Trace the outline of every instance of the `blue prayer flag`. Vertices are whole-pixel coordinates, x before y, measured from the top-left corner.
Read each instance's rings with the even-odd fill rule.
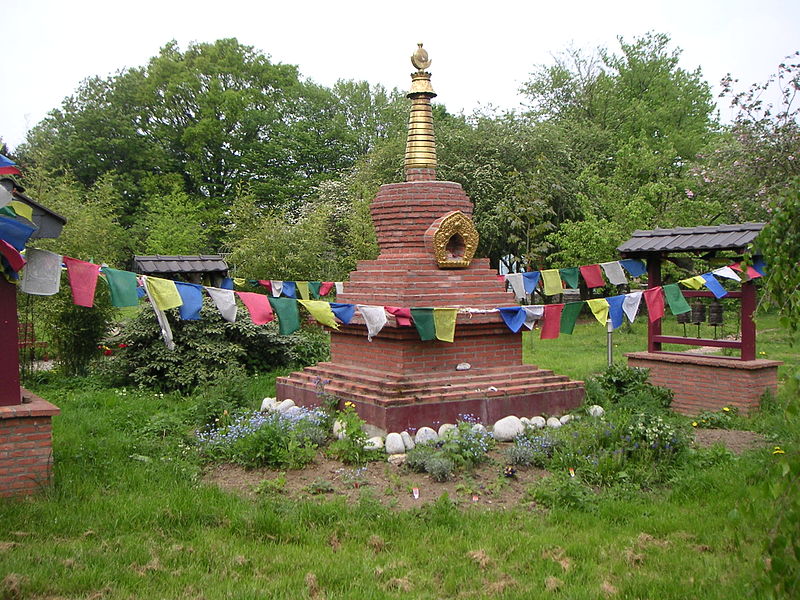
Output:
[[[0,217],[0,238],[6,241],[18,251],[24,250],[25,246],[36,227],[8,217]]]
[[[203,303],[202,296],[202,286],[194,284],[176,281],[175,284],[183,303],[179,308],[179,312],[181,320],[201,320],[200,312]]]
[[[296,298],[296,285],[294,281],[283,281],[282,294],[283,295],[290,298]]]
[[[331,309],[335,316],[344,324],[349,324],[353,317],[355,312],[355,305],[343,303],[330,303]]]
[[[706,273],[701,275],[705,283],[705,286],[713,293],[715,297],[719,299],[727,295],[728,293],[714,276],[714,275],[710,273]]]
[[[220,285],[220,289],[233,290],[234,288],[234,283],[233,279],[229,277],[224,277]]]
[[[533,271],[529,272],[523,272],[523,281],[524,287],[526,294],[532,294],[536,288],[538,284],[540,277],[540,271]]]
[[[624,317],[623,306],[625,295],[619,295],[617,296],[607,297],[606,300],[609,305],[609,317],[611,321],[613,330],[619,327],[623,324]]]
[[[526,317],[526,313],[522,306],[517,306],[513,307],[500,307],[498,309],[505,323],[512,332],[517,333],[525,323]]]
[[[641,260],[637,259],[623,259],[618,262],[629,272],[632,277],[638,277],[643,275],[647,272],[645,263]]]

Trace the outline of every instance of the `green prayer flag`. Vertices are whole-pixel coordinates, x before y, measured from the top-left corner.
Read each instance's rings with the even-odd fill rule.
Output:
[[[569,287],[574,289],[579,287],[579,267],[573,267],[571,268],[563,268],[559,269],[559,273],[562,280],[566,282]]]
[[[18,215],[17,214],[10,206],[2,206],[4,207],[0,207],[0,215],[9,217],[14,218]]]
[[[691,307],[686,300],[677,284],[670,284],[662,287],[663,291],[673,315],[676,315],[691,311]]]
[[[420,336],[421,340],[426,341],[436,339],[436,330],[434,316],[434,308],[424,307],[422,308],[411,308],[410,310],[414,324]]]
[[[297,300],[293,298],[273,297],[268,298],[273,310],[278,315],[279,329],[279,333],[285,335],[293,333],[300,328],[300,320]]]
[[[105,275],[106,281],[110,289],[112,305],[116,307],[123,307],[138,306],[139,302],[139,298],[137,292],[137,275],[131,272],[113,269],[108,267],[102,267],[101,272]]]
[[[320,299],[320,293],[321,282],[317,281],[308,281],[308,289],[310,294],[313,299]]]
[[[584,301],[567,303],[566,303],[561,313],[560,326],[560,333],[568,334],[572,334],[579,315],[583,307]]]
[[[442,341],[453,342],[457,316],[457,308],[434,308],[433,313],[436,334],[436,338]]]

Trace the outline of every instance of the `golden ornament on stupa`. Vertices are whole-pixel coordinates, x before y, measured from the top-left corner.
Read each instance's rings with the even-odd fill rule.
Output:
[[[437,165],[435,141],[432,113],[430,99],[436,96],[430,81],[431,74],[425,71],[432,63],[422,43],[418,43],[418,48],[411,57],[412,65],[418,70],[411,74],[412,82],[411,90],[406,96],[412,100],[408,129],[408,135],[405,156],[405,170],[407,174],[410,169],[430,169],[435,170]]]

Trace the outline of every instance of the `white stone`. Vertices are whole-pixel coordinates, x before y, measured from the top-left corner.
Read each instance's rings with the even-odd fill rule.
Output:
[[[533,416],[530,420],[532,426],[536,428],[541,429],[546,426],[546,421],[544,417],[540,416]]]
[[[531,424],[531,420],[526,417],[521,417],[520,419],[522,423],[526,426],[530,426]]]
[[[276,405],[275,410],[282,413],[286,412],[290,408],[295,406],[295,402],[291,399],[287,399]]]
[[[340,440],[346,438],[345,423],[340,420],[336,420],[333,424],[332,430],[333,434],[336,438]]]
[[[364,446],[364,450],[379,450],[384,448],[384,444],[383,439],[379,436],[375,436],[368,439]]]
[[[599,405],[593,405],[587,408],[587,413],[591,416],[597,418],[601,417],[606,413],[603,407]]]
[[[568,423],[573,420],[573,416],[569,414],[568,414],[561,416],[559,420],[562,425],[564,425]]]
[[[285,417],[290,418],[294,418],[298,417],[303,414],[303,409],[297,406],[291,406],[281,413]]]
[[[520,434],[524,432],[524,426],[521,420],[512,414],[497,421],[493,427],[493,436],[497,441],[506,442],[511,441]]]
[[[265,397],[262,401],[261,407],[260,411],[264,412],[272,410],[276,407],[277,403],[276,399],[273,397]]]
[[[457,371],[465,371],[470,369],[471,367],[470,363],[466,362],[462,362],[457,365],[456,368]]]
[[[404,454],[406,450],[401,434],[393,432],[386,435],[385,446],[386,452],[391,455]]]
[[[415,443],[417,444],[434,442],[438,440],[438,435],[436,431],[429,427],[421,427],[417,432],[415,438]]]
[[[487,433],[487,429],[486,428],[483,424],[479,423],[476,423],[472,425],[472,431],[483,433]]]
[[[394,454],[388,456],[388,462],[395,466],[399,466],[405,463],[406,459],[406,454]]]
[[[546,423],[547,427],[556,428],[560,428],[562,425],[561,421],[556,417],[551,417],[547,419]]]
[[[438,432],[438,436],[441,438],[450,432],[456,429],[456,425],[448,423],[443,423],[439,428]]]
[[[400,434],[406,450],[410,450],[415,447],[415,443],[412,437],[407,431],[404,431]]]

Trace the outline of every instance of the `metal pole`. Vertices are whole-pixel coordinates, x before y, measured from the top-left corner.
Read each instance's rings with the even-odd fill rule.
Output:
[[[613,363],[613,351],[612,353],[613,345],[613,328],[612,323],[609,318],[607,321],[607,362],[610,367]]]

